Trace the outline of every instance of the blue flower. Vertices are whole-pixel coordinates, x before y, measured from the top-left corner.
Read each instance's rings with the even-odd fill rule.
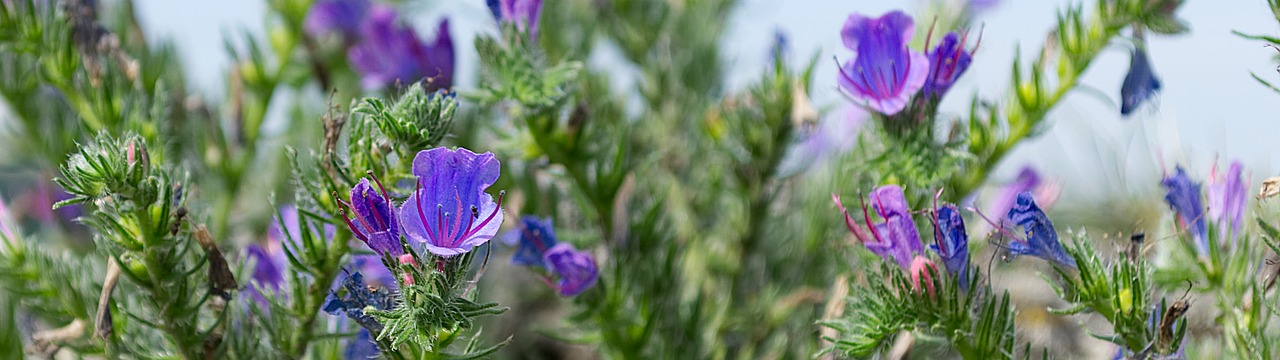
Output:
[[[1165,199],[1174,211],[1179,222],[1184,227],[1189,229],[1194,239],[1197,250],[1203,257],[1208,255],[1208,240],[1204,209],[1201,198],[1201,185],[1191,180],[1181,166],[1176,166],[1174,175],[1166,177],[1162,180],[1161,185],[1166,188],[1167,192]]]
[[[851,218],[837,195],[833,195],[833,199],[845,218],[846,226],[866,248],[882,258],[894,261],[905,270],[909,269],[913,258],[922,252],[922,244],[906,202],[902,189],[896,185],[886,185],[875,189],[870,195],[871,206],[884,221],[879,223],[873,223],[864,204],[864,221],[869,227],[865,230]]]
[[[496,203],[484,190],[495,182],[499,176],[500,166],[492,153],[476,154],[466,148],[459,148],[455,151],[442,147],[419,152],[413,161],[412,172],[418,177],[417,188],[405,202],[399,212],[401,224],[406,237],[424,245],[429,252],[439,256],[452,256],[468,252],[490,240],[498,231],[503,220],[503,212],[500,207],[501,195]]]
[[[360,27],[360,41],[348,50],[348,58],[353,67],[362,77],[362,86],[369,89],[374,89],[399,82],[415,82],[425,79],[428,92],[451,88],[454,68],[454,51],[448,28],[448,20],[444,18],[439,25],[434,42],[429,45],[421,41],[416,32],[398,21],[395,10],[386,6],[374,6],[371,10],[368,18]]]
[[[543,268],[548,268],[544,258],[545,254],[558,243],[550,218],[540,219],[534,216],[527,215],[522,217],[518,227],[518,233],[511,237],[512,242],[518,242],[518,247],[512,258],[512,264]]]
[[[967,69],[972,61],[972,53],[965,48],[967,35],[963,36],[959,35],[955,32],[949,32],[935,48],[928,52],[928,62],[930,66],[929,72],[923,87],[924,95],[929,98],[941,98]]]
[[[589,252],[575,250],[571,245],[561,243],[549,249],[543,257],[549,271],[559,278],[553,286],[563,296],[576,296],[596,283],[599,274],[599,270],[594,258]]]
[[[929,60],[922,54],[907,47],[913,33],[914,25],[912,18],[901,11],[892,11],[878,18],[869,18],[857,13],[850,15],[843,28],[841,34],[846,47],[857,52],[856,56],[841,67],[838,85],[852,97],[869,107],[885,115],[893,115],[904,109],[908,101],[924,84],[929,71]]]
[[[941,257],[945,266],[950,273],[956,275],[962,288],[967,288],[968,284],[969,254],[967,233],[964,226],[963,219],[955,205],[945,205],[937,210],[935,228],[935,243],[929,247]]]
[[[542,0],[504,0],[494,1],[490,0],[488,4],[495,17],[502,23],[507,24],[513,24],[519,32],[528,34],[529,38],[537,38],[539,19],[542,7]]]
[[[1030,255],[1054,262],[1058,264],[1075,268],[1076,264],[1074,259],[1067,253],[1059,241],[1057,233],[1047,215],[1039,208],[1030,192],[1021,192],[1017,197],[1015,204],[1009,211],[1006,217],[1010,222],[1022,227],[1026,236],[1026,240],[1015,240],[1010,242],[1009,251],[1013,256],[1022,255]]]
[[[367,179],[362,179],[356,186],[351,189],[349,203],[345,204],[355,215],[356,221],[352,221],[346,213],[342,212],[344,220],[352,232],[372,249],[380,255],[398,256],[404,253],[400,240],[400,230],[398,218],[391,199],[380,182],[375,178],[378,185],[377,191],[372,187]]]
[[[368,0],[321,0],[313,4],[304,21],[304,29],[311,37],[318,37],[333,33],[338,33],[349,39],[354,39],[358,37],[359,27],[369,14],[370,4]]]
[[[360,272],[356,271],[351,273],[342,280],[342,290],[345,290],[343,295],[339,296],[337,291],[331,291],[324,304],[323,310],[331,315],[337,315],[342,314],[359,324],[373,333],[380,333],[383,327],[373,316],[366,314],[364,310],[370,307],[374,309],[386,311],[392,309],[395,304],[395,299],[386,287],[370,287],[366,285]]]
[[[1238,235],[1243,221],[1244,212],[1247,201],[1246,193],[1248,189],[1247,181],[1242,175],[1243,168],[1241,162],[1233,161],[1230,165],[1224,179],[1219,181],[1216,176],[1211,176],[1206,191],[1206,196],[1208,204],[1208,218],[1218,224],[1218,232],[1225,232],[1230,228],[1230,233],[1233,238]]]
[[[285,253],[285,247],[291,247],[296,249],[300,241],[309,238],[319,238],[326,242],[330,241],[335,234],[336,230],[332,225],[325,224],[320,229],[322,233],[316,233],[314,227],[309,227],[309,233],[304,233],[299,212],[295,206],[281,206],[275,220],[268,228],[266,242],[262,244],[251,244],[245,247],[246,258],[253,261],[254,267],[251,276],[252,284],[244,290],[263,305],[266,301],[259,289],[278,293],[283,286],[288,265],[288,259]]]
[[[1129,70],[1123,81],[1121,91],[1121,114],[1127,116],[1144,102],[1151,98],[1161,88],[1161,84],[1151,68],[1145,49],[1138,47],[1133,50]]]
[[[368,329],[362,327],[356,334],[354,338],[349,340],[344,351],[344,358],[349,360],[364,359],[375,359],[381,354]]]

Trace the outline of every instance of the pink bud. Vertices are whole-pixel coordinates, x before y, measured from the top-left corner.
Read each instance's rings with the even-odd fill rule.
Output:
[[[131,165],[135,163],[135,146],[133,142],[129,142],[126,147],[126,156],[127,162]]]
[[[919,292],[921,283],[921,277],[925,278],[924,279],[926,290],[930,297],[933,298],[935,294],[935,290],[933,286],[933,274],[937,272],[935,264],[930,260],[922,256],[916,256],[912,261],[910,268],[910,272],[912,279],[912,286],[914,291]]]
[[[411,254],[403,254],[398,257],[398,261],[402,264],[408,264],[416,267],[418,265],[417,263]],[[413,285],[414,281],[413,277],[409,274],[402,274],[404,285]]]

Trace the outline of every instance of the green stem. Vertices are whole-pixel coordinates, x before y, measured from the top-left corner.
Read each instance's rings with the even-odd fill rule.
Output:
[[[1009,135],[988,149],[971,142],[970,152],[978,155],[979,163],[977,167],[972,167],[962,176],[949,181],[949,188],[956,190],[948,193],[954,202],[968,195],[973,191],[986,182],[991,172],[1010,151],[1037,128],[1047,115],[1077,83],[1079,76],[1087,70],[1092,61],[1107,44],[1108,40],[1116,36],[1127,25],[1098,18],[1096,14],[1087,29],[1082,32],[1088,37],[1080,41],[1078,45],[1085,45],[1076,52],[1059,48],[1057,61],[1049,62],[1038,59],[1034,64],[1038,65],[1051,63],[1072,65],[1060,68],[1057,86],[1050,91],[1034,81],[1025,86],[1033,86],[1036,94],[1050,93],[1049,97],[1041,98],[1031,104],[1023,104],[1019,97],[1025,84],[1014,83],[1003,118],[1008,119]],[[1032,71],[1046,71],[1042,66],[1035,66]],[[1065,29],[1064,25],[1060,23],[1057,29]],[[1042,50],[1041,55],[1048,51]]]

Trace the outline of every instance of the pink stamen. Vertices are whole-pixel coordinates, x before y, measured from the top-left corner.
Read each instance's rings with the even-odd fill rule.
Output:
[[[501,211],[501,206],[503,199],[505,195],[505,190],[499,193],[499,197],[496,205],[494,211],[490,213],[488,217],[483,221],[472,229],[470,229],[467,233],[460,237],[464,239],[472,236],[481,229],[485,227],[496,215],[497,213]]]
[[[361,240],[366,243],[368,243],[368,239],[358,228],[350,219],[345,210],[339,209],[339,213],[343,218],[344,221],[356,236]]]
[[[414,196],[416,197],[416,205],[422,226],[423,226],[428,239],[432,244],[436,244],[437,242],[427,225],[428,225],[425,215],[422,209],[422,187],[421,180],[418,180],[416,184],[416,188]]]

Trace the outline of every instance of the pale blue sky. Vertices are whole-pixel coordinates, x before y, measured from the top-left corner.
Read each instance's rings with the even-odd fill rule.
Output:
[[[1207,174],[1215,159],[1243,159],[1256,184],[1280,167],[1280,156],[1271,156],[1279,127],[1274,124],[1280,97],[1251,80],[1249,72],[1280,81],[1273,62],[1274,50],[1230,34],[1233,29],[1251,33],[1280,34],[1280,30],[1262,0],[1250,1],[1189,1],[1178,14],[1192,25],[1191,34],[1175,37],[1154,36],[1148,41],[1152,63],[1164,85],[1155,106],[1146,107],[1129,119],[1120,119],[1117,108],[1118,89],[1128,65],[1128,44],[1118,41],[1102,53],[1081,81],[1088,90],[1077,90],[1051,114],[1052,131],[1016,150],[1001,173],[1011,175],[1018,166],[1030,163],[1067,183],[1066,196],[1075,187],[1116,189],[1114,167],[1129,168],[1130,186],[1149,187],[1161,171],[1159,164],[1189,163],[1192,174]],[[760,74],[775,28],[789,35],[791,49],[800,56],[822,51],[814,97],[819,106],[841,102],[835,91],[833,55],[846,59],[851,53],[842,47],[838,32],[850,12],[878,14],[898,7],[914,14],[919,7],[916,1],[787,1],[745,0],[735,14],[725,43],[730,64],[729,89],[737,89]],[[138,0],[143,21],[152,36],[176,39],[196,85],[212,93],[218,91],[228,61],[222,46],[223,36],[245,30],[262,34],[265,4],[259,1],[235,0],[212,2]],[[1025,55],[1037,49],[1050,29],[1057,10],[1075,1],[1005,1],[977,21],[985,25],[981,49],[971,67],[943,105],[944,110],[962,111],[975,91],[988,98],[1004,98],[1015,47],[1022,46]],[[452,17],[455,42],[463,43],[477,32],[493,31],[492,21],[481,0],[447,0],[413,8],[413,21],[421,31],[429,31],[442,11]],[[466,87],[473,82],[475,55],[470,45],[459,45],[459,82]]]

